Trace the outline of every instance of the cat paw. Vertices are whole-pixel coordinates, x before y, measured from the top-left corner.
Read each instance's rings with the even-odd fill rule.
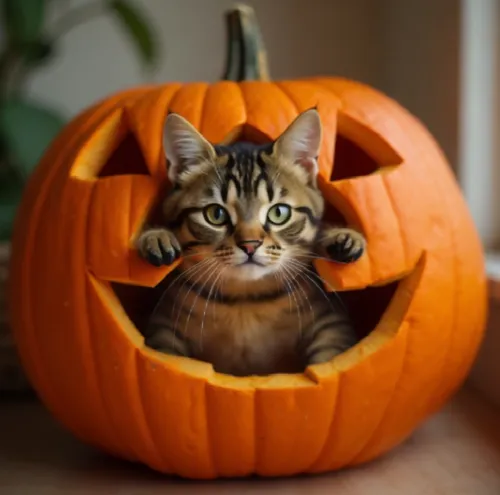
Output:
[[[331,231],[323,242],[326,251],[328,255],[333,261],[343,263],[351,263],[356,261],[361,257],[365,250],[366,242],[363,236],[359,233],[350,229],[336,229]]]
[[[181,251],[180,245],[173,233],[165,229],[152,229],[144,232],[138,239],[138,249],[142,257],[153,265],[158,267],[162,265],[170,265],[180,257]]]

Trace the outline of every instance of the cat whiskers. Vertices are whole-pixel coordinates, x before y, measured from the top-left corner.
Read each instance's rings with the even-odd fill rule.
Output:
[[[181,277],[184,277],[200,266],[200,263],[207,260],[203,260],[198,263],[190,267],[186,270],[181,270],[179,274],[175,277],[173,279],[167,287],[163,291],[162,295],[153,309],[153,314],[158,307],[169,290]],[[207,252],[198,253],[191,255],[182,255],[181,260],[200,254],[204,255],[204,254],[208,255],[213,254],[209,251],[205,251]]]
[[[212,320],[214,324],[215,322],[215,312],[216,308],[217,296],[219,293],[222,294],[222,287],[224,282],[224,278],[221,278],[221,280],[219,284],[216,288],[216,291],[214,295],[214,303],[212,306]]]
[[[298,271],[297,274],[302,277],[306,277],[318,290],[334,311],[339,310],[333,306],[332,302],[328,296],[328,292],[315,281],[314,278],[318,280],[319,282],[331,287],[331,285],[316,273],[309,264],[300,261],[296,259],[290,260],[291,264],[295,265]],[[341,306],[343,310],[347,313],[347,309],[342,299],[333,288],[330,292],[337,300]]]
[[[293,255],[292,259],[296,262],[300,263],[302,266],[306,267],[308,272],[314,275],[319,281],[323,283],[327,286],[333,291],[333,287],[325,280],[318,275],[314,270],[312,263],[315,260],[322,260],[330,262],[334,262],[331,259],[321,256],[316,255],[309,252],[305,252],[301,249],[292,249],[291,251]],[[307,263],[302,260],[314,260],[311,262]]]
[[[220,270],[210,288],[206,301],[203,312],[200,333],[200,349],[203,349],[203,334],[205,319],[208,307],[214,287],[217,287],[217,283],[221,278],[227,267]],[[215,304],[212,305],[215,306]]]
[[[286,261],[283,265],[283,269],[288,270],[292,277],[297,275],[307,282],[306,278],[305,278],[301,272],[301,270],[296,267],[291,263],[287,264]],[[306,291],[298,281],[297,283],[297,287],[301,292],[304,298],[309,306],[312,318],[314,325],[315,319],[315,315],[314,310]],[[290,261],[295,261],[293,260],[287,260]]]
[[[195,275],[200,270],[203,268],[202,263],[199,263],[182,272],[176,277],[174,279],[163,292],[158,301],[155,305],[151,314],[153,315],[162,305],[165,297],[169,294],[169,290],[175,283],[179,278],[187,276],[187,279],[182,286],[189,281],[191,275]],[[177,302],[177,298],[176,298],[171,312],[172,316],[173,316]],[[175,340],[176,330],[177,326],[174,326],[173,340]],[[180,309],[179,311],[179,317],[180,315]],[[209,261],[208,260],[203,261]]]
[[[297,298],[294,291],[295,285],[293,278],[283,264],[280,269],[290,293],[294,300],[298,319],[299,319],[299,335],[302,336],[303,326],[302,322],[301,309]]]
[[[191,316],[197,301],[200,296],[200,294],[203,290],[206,285],[210,282],[211,278],[212,272],[205,281],[201,286],[194,299],[191,305],[186,321],[184,325],[184,331],[187,335],[187,330]],[[216,273],[216,279],[214,280],[217,280],[220,275],[220,272]]]
[[[182,271],[175,277],[173,279],[169,284],[162,292],[162,293],[154,307],[151,313],[152,315],[162,306],[164,299],[168,294],[170,289],[181,277],[185,277],[190,275],[190,274],[194,275],[198,270],[197,270],[200,266],[201,262],[197,264],[190,267],[186,270]],[[173,314],[175,307],[175,301],[173,306],[172,312]],[[183,287],[187,281],[181,286]]]
[[[201,272],[200,276],[192,284],[197,284],[210,270],[216,262],[213,258],[207,258],[193,267],[194,268],[198,268],[195,272],[190,274],[186,279],[179,290],[178,294],[182,294],[182,288],[187,283],[192,281],[192,277]],[[174,326],[174,336],[178,326],[178,324],[184,303],[191,291],[189,289],[185,294],[180,305],[180,307],[177,313],[177,317]],[[177,307],[178,297],[176,297],[172,310],[172,314],[174,314],[176,305]]]
[[[175,283],[180,278],[186,275],[192,270],[198,266],[199,266],[199,263],[196,264],[183,271],[181,270],[179,274],[172,280],[170,284],[166,287],[165,292],[169,290]],[[201,254],[202,255],[208,255],[213,254],[209,251],[204,252],[192,254],[193,255],[181,255],[181,260],[189,258],[193,256]]]

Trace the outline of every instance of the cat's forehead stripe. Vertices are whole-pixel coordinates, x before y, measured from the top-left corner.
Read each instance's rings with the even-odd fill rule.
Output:
[[[230,147],[220,148],[217,150],[219,156],[226,156],[226,161],[225,166],[222,166],[223,172],[223,183],[220,185],[221,189],[221,195],[224,201],[228,202],[228,195],[232,196],[231,200],[234,200],[234,192],[239,197],[254,197],[258,196],[258,191],[263,187],[267,192],[268,200],[272,201],[274,194],[274,189],[268,173],[268,165],[262,156],[264,152],[264,148],[247,145],[240,145],[232,149]]]

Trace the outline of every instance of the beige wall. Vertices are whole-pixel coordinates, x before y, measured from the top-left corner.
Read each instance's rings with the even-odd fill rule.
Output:
[[[460,0],[382,0],[381,41],[382,63],[383,71],[380,81],[381,88],[405,106],[425,123],[441,145],[455,169],[458,156],[458,135],[460,31]]]

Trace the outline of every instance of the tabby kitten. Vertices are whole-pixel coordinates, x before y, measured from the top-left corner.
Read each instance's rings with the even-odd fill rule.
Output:
[[[322,130],[319,116],[315,108],[300,114],[275,142],[263,146],[241,142],[226,146],[213,146],[187,121],[177,114],[169,113],[164,126],[164,147],[169,164],[169,179],[174,185],[163,204],[165,226],[145,230],[138,239],[138,248],[142,256],[154,265],[171,264],[182,254],[183,262],[165,281],[167,286],[145,332],[146,345],[166,353],[193,357],[213,364],[216,371],[234,375],[264,374],[302,371],[308,364],[325,362],[352,346],[357,340],[344,308],[323,287],[312,267],[313,258],[319,256],[345,263],[357,260],[365,250],[365,240],[360,234],[348,228],[336,228],[320,224],[325,204],[316,183]]]

